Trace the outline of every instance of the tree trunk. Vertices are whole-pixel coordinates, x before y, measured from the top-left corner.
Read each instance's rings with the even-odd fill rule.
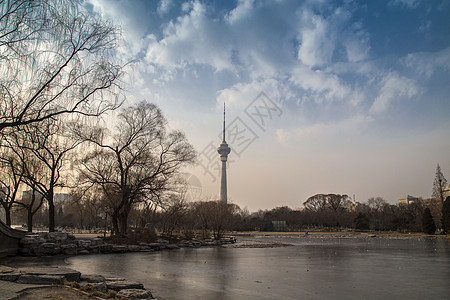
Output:
[[[120,227],[120,233],[121,235],[125,235],[127,234],[128,224],[128,213],[126,209],[124,209],[120,215],[120,221],[119,219]]]
[[[32,207],[31,204],[28,208],[27,206],[27,230],[28,232],[32,232],[33,224],[33,218]]]
[[[110,234],[115,235],[119,235],[118,217],[118,213],[115,209],[112,214],[112,218],[113,232]]]
[[[53,200],[54,193],[52,188],[48,190],[47,198],[49,209],[48,214],[49,212],[48,218],[49,216],[49,232],[54,232],[55,230],[55,208]]]
[[[11,213],[10,208],[8,208],[4,207],[5,215],[5,221],[7,222],[5,222],[8,227],[11,227]]]

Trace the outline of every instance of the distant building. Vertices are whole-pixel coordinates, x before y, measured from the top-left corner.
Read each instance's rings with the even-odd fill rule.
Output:
[[[450,196],[450,185],[449,185],[445,187],[444,191],[443,195],[444,193],[444,200],[445,202],[446,198]]]
[[[58,193],[54,194],[54,201],[55,203],[59,203],[64,205],[66,203],[70,200],[71,200],[72,196],[71,194],[63,193]]]
[[[412,203],[414,203],[414,202],[419,200],[419,198],[412,196],[408,195],[404,198],[399,199],[399,205],[408,205]]]
[[[28,205],[29,204],[30,204],[32,200],[33,190],[26,190],[22,192],[22,202]],[[35,203],[40,201],[43,196],[40,192],[36,191],[34,191],[35,195]]]

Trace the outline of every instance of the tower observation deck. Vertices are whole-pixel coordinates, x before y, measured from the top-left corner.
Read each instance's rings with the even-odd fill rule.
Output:
[[[223,130],[223,140],[217,150],[220,155],[220,159],[222,163],[221,172],[220,198],[221,202],[226,204],[227,202],[227,179],[226,166],[228,154],[230,154],[231,150],[231,149],[226,142],[225,137],[225,102],[224,104],[224,109]]]

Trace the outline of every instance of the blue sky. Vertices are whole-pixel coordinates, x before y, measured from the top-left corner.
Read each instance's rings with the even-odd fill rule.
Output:
[[[232,202],[252,210],[286,205],[297,209],[310,196],[317,193],[346,193],[362,203],[372,196],[380,196],[392,203],[407,195],[430,197],[436,164],[440,164],[446,177],[450,177],[450,17],[450,1],[391,0],[387,1],[186,1],[86,0],[85,5],[92,11],[112,20],[121,26],[123,39],[118,53],[124,61],[135,60],[124,79],[128,102],[145,100],[158,104],[166,114],[172,128],[182,128],[200,154],[200,165],[185,171],[197,176],[202,186],[201,199],[216,199],[219,193],[217,164],[220,157],[212,153],[220,142],[223,102],[227,105],[228,141],[232,149],[229,159],[228,194]],[[261,115],[254,115],[258,108]]]

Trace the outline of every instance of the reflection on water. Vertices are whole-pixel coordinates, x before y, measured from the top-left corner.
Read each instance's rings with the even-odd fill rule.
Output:
[[[183,249],[150,253],[137,253],[78,256],[66,259],[69,266],[84,273],[95,273],[141,281],[159,299],[364,299],[448,299],[450,292],[450,245],[448,241],[431,239],[427,240],[410,239],[404,240],[374,239],[296,238],[266,238],[274,241],[294,244],[294,247],[257,249],[247,248],[213,248]]]

